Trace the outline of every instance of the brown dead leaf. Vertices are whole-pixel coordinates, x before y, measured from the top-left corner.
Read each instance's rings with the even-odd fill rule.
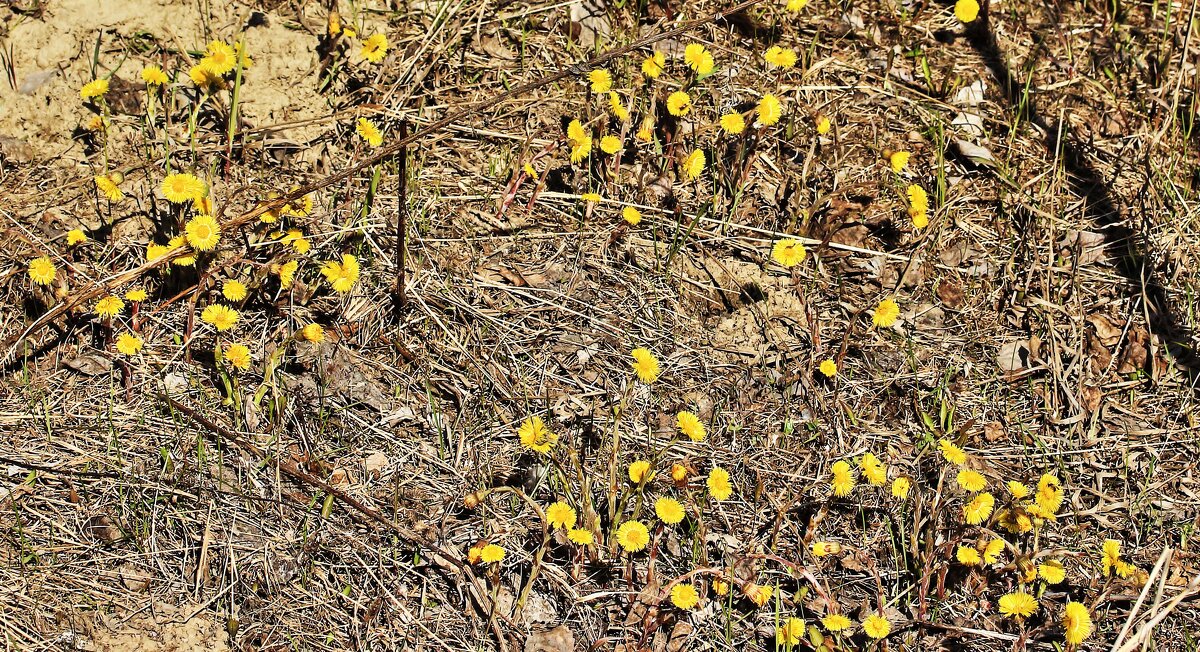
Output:
[[[941,279],[938,283],[936,291],[939,299],[944,306],[952,309],[956,309],[960,307],[964,300],[964,294],[962,288],[954,281],[947,279]]]
[[[378,478],[387,466],[389,461],[386,455],[380,452],[375,452],[364,459],[364,468],[369,477],[373,477]]]
[[[1096,336],[1101,344],[1107,347],[1115,346],[1120,339],[1124,329],[1124,325],[1103,314],[1095,314],[1087,317],[1086,321],[1093,326]]]
[[[984,425],[984,439],[990,443],[994,443],[1003,439],[1005,434],[1005,430],[1003,424],[997,420]]]
[[[1099,388],[1092,385],[1084,384],[1080,390],[1080,396],[1081,402],[1086,410],[1090,413],[1096,412],[1100,407],[1103,397],[1103,393]]]
[[[1030,367],[1030,352],[1028,340],[1013,340],[1001,345],[997,357],[997,362],[1001,370],[1008,372],[1016,371]]]

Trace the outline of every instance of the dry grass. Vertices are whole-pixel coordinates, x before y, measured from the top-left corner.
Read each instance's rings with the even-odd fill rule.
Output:
[[[229,647],[252,649],[522,649],[530,635],[566,623],[579,649],[775,649],[775,626],[793,614],[812,624],[834,604],[856,621],[881,608],[892,624],[888,649],[1051,649],[1062,644],[1060,607],[1068,598],[1091,605],[1098,631],[1081,649],[1116,649],[1118,638],[1158,650],[1197,650],[1198,506],[1195,337],[1200,258],[1194,123],[1200,86],[1188,6],[1006,3],[966,30],[942,4],[814,2],[795,18],[769,5],[658,44],[669,52],[695,40],[709,46],[720,70],[695,95],[699,117],[682,121],[682,139],[712,141],[718,108],[748,107],[772,87],[789,101],[784,125],[764,133],[740,196],[731,196],[707,173],[698,184],[673,181],[674,164],[643,147],[588,209],[577,198],[596,184],[566,158],[564,127],[586,100],[576,78],[515,96],[420,141],[409,150],[407,306],[393,310],[396,166],[384,163],[373,191],[371,167],[319,192],[303,227],[318,262],[352,251],[363,261],[363,279],[346,299],[321,289],[313,265],[294,293],[254,291],[236,333],[256,354],[231,403],[198,309],[216,299],[215,273],[238,269],[265,289],[274,252],[232,237],[209,270],[148,271],[154,297],[141,308],[147,349],[132,360],[115,355],[103,325],[79,311],[33,332],[5,373],[0,458],[9,471],[0,493],[1,624],[11,649],[97,648],[102,637],[164,604],[227,629]],[[172,163],[208,174],[226,218],[251,210],[273,190],[314,182],[366,158],[352,119],[369,114],[394,136],[402,119],[419,126],[592,55],[570,39],[567,7],[518,3],[368,5],[364,32],[386,30],[393,50],[381,66],[350,67],[322,86],[319,66],[283,71],[287,48],[258,55],[242,90],[248,103],[282,93],[280,112],[252,117],[231,157],[221,112],[203,112],[194,156],[182,142]],[[49,251],[72,266],[72,292],[143,263],[146,240],[165,228],[161,158],[150,158],[134,89],[107,149],[70,130],[0,140],[5,240],[0,256],[4,341],[14,339],[58,300],[28,283],[26,261]],[[572,501],[594,501],[604,535],[611,460],[651,459],[671,443],[679,409],[696,410],[710,431],[706,442],[671,444],[646,495],[682,495],[664,477],[676,460],[703,477],[715,465],[732,471],[735,497],[712,503],[693,479],[697,513],[629,562],[605,542],[582,558],[561,536],[544,547],[542,524],[519,494],[495,492],[471,510],[463,498],[485,488],[510,487],[543,506],[564,495],[559,466],[521,449],[514,431],[525,417],[540,414],[575,455],[590,492],[569,472]],[[997,613],[997,598],[1017,586],[1013,555],[985,573],[952,562],[956,545],[984,535],[961,521],[962,493],[934,443],[958,437],[1001,497],[1001,481],[1057,474],[1067,491],[1063,509],[1036,537],[1004,535],[1021,549],[1063,558],[1069,580],[1046,591],[1041,612],[1021,627]],[[317,45],[328,13],[314,3],[267,3],[231,9],[177,7],[206,37],[130,36],[129,22],[100,34],[99,71],[153,61],[186,70],[209,37],[233,40],[253,8],[271,25],[273,42]],[[829,466],[872,452],[915,483],[906,503],[869,486],[830,500]],[[884,150],[912,150],[909,177],[931,191],[931,225],[913,230]],[[76,91],[89,77],[94,36],[50,84],[54,108],[87,120]],[[598,52],[671,27],[658,4],[635,26],[633,4],[607,8],[611,30]],[[1128,559],[1151,576],[1146,588],[1097,576],[1103,539],[1118,538]],[[97,200],[91,182],[105,156],[126,175],[124,203]],[[713,595],[712,578],[775,586],[767,606]],[[768,260],[772,243],[786,235],[808,238],[809,257],[791,273]],[[665,588],[695,570],[705,601],[692,613],[670,607]],[[982,80],[981,137],[955,126],[965,87]],[[627,356],[636,345],[653,349],[665,372],[652,386],[634,382]],[[760,62],[772,43],[796,47],[803,59],[780,83]],[[485,537],[509,551],[501,569],[464,566],[468,547]],[[533,158],[546,183],[533,203],[528,181],[503,213],[498,209],[513,178]],[[21,23],[62,17],[9,6],[1,33],[19,53]],[[610,63],[617,86],[647,96],[637,77],[642,54]],[[871,328],[870,309],[890,294],[902,305],[898,327]],[[322,345],[288,342],[296,328],[317,321],[331,336]],[[813,559],[815,539],[846,545],[842,559]],[[683,21],[722,9],[704,2],[670,8]],[[64,232],[81,225],[93,235],[86,248],[67,250]],[[736,156],[706,144],[717,171],[733,173]],[[640,205],[646,218],[635,228],[620,222],[621,203]],[[261,82],[294,74],[309,96]],[[834,132],[818,139],[811,124],[818,113],[834,118]],[[956,138],[988,147],[990,161],[965,155]],[[277,371],[263,378],[264,363],[278,347],[287,347]],[[827,357],[841,366],[833,381],[813,371]],[[1014,345],[1028,354],[1018,366],[997,363]],[[6,87],[2,99],[16,111],[28,102]],[[875,646],[858,632],[844,649]],[[16,83],[35,69],[16,60]]]

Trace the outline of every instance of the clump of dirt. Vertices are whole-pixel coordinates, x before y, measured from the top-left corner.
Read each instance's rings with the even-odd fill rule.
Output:
[[[174,606],[163,604],[155,604],[147,611],[127,620],[111,619],[106,626],[101,626],[93,634],[91,649],[97,652],[179,652],[202,649],[212,652],[221,652],[229,650],[225,628],[196,613],[199,609],[193,605]]]

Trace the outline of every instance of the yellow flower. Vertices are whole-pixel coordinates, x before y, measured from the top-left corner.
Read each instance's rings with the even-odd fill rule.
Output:
[[[67,232],[67,246],[73,246],[87,241],[87,236],[81,229],[73,229]]]
[[[674,482],[682,484],[686,481],[689,473],[688,468],[682,464],[678,463],[674,463],[671,468],[670,474]]]
[[[588,203],[597,203],[602,202],[603,198],[599,193],[591,192],[583,193],[580,197],[581,200]]]
[[[784,239],[775,243],[772,249],[772,259],[782,266],[789,268],[796,266],[806,258],[806,250],[804,246],[800,241],[793,239]]]
[[[980,10],[980,6],[977,0],[956,0],[954,11],[955,15],[962,23],[969,23],[974,21],[978,16]]]
[[[612,155],[622,150],[623,146],[622,142],[617,136],[607,135],[600,140],[600,149],[607,154]]]
[[[92,116],[85,128],[89,131],[98,132],[106,130],[109,125],[109,121],[100,115]]]
[[[653,138],[653,130],[654,124],[651,118],[648,117],[643,120],[641,125],[635,135],[636,139],[641,142],[648,143],[652,142]]]
[[[1092,618],[1086,606],[1082,603],[1071,601],[1064,606],[1063,624],[1066,642],[1072,645],[1079,645],[1090,636],[1093,630]]]
[[[314,204],[314,200],[311,193],[285,204],[278,209],[280,214],[286,216],[304,217],[311,213]],[[293,192],[299,190],[299,186],[293,186],[288,192]]]
[[[159,66],[155,65],[147,65],[141,71],[141,77],[148,86],[161,85],[167,84],[169,80],[167,76]]]
[[[897,303],[892,299],[888,298],[881,301],[874,310],[872,316],[872,321],[875,326],[886,328],[892,326],[897,320],[899,316],[899,308]]]
[[[644,60],[641,65],[641,70],[644,75],[651,79],[655,79],[664,72],[665,62],[665,53],[656,51]]]
[[[785,69],[794,67],[797,61],[797,54],[792,48],[783,48],[779,46],[772,46],[765,52],[764,57],[766,61],[769,65]]]
[[[94,182],[99,192],[105,196],[109,201],[118,202],[124,198],[124,194],[110,175],[98,175],[94,177]]]
[[[913,184],[908,186],[906,193],[909,200],[909,214],[913,224],[914,228],[925,228],[928,224],[928,197],[926,191],[919,185]]]
[[[548,454],[557,441],[558,436],[548,429],[541,418],[537,416],[532,416],[523,421],[518,430],[518,436],[522,445],[529,449],[542,454]]]
[[[162,257],[170,253],[173,247],[165,245],[160,245],[152,242],[147,244],[146,254],[147,262],[152,261]]]
[[[686,46],[684,56],[685,63],[700,76],[705,76],[711,74],[715,65],[713,57],[709,51],[701,44],[693,43]]]
[[[809,0],[787,0],[786,5],[786,10],[790,13],[798,13],[807,5]]]
[[[867,453],[860,459],[860,467],[868,483],[875,486],[882,486],[886,482],[887,470],[886,466],[872,453]]]
[[[900,476],[893,481],[891,488],[891,492],[894,497],[902,500],[906,499],[911,488],[911,480],[907,477]]]
[[[532,165],[527,163],[523,167],[523,171],[534,181],[538,180],[538,175],[536,170]]]
[[[965,546],[958,546],[956,550],[956,558],[959,563],[970,566],[979,565],[981,562],[981,556],[979,552],[975,547]]]
[[[329,261],[322,267],[321,272],[337,293],[344,294],[350,291],[358,280],[360,272],[360,267],[356,257],[350,254],[343,254],[341,262]]]
[[[136,355],[143,348],[143,341],[140,337],[128,332],[123,332],[117,338],[116,343],[116,347],[119,353],[123,355],[130,356]]]
[[[161,191],[164,197],[171,203],[186,203],[204,195],[207,189],[205,183],[193,175],[185,173],[174,173],[166,176],[161,185]]]
[[[1029,495],[1030,491],[1028,487],[1021,483],[1016,481],[1007,481],[1006,486],[1013,498],[1019,500],[1026,498]]]
[[[324,341],[325,337],[324,329],[318,323],[309,323],[300,329],[299,334],[300,338],[314,344],[319,344]]]
[[[379,147],[382,143],[383,139],[382,134],[378,127],[370,120],[364,117],[360,117],[356,123],[356,133],[371,147]]]
[[[381,33],[375,33],[363,41],[360,53],[361,57],[372,63],[379,63],[386,56],[389,47],[388,40],[385,34]]]
[[[849,495],[855,487],[857,481],[854,472],[849,463],[843,460],[840,460],[832,465],[832,471],[831,486],[834,496],[841,497]]]
[[[745,120],[743,115],[738,112],[732,112],[720,116],[719,124],[722,130],[731,135],[741,134],[745,128]]]
[[[311,247],[311,243],[305,238],[299,229],[290,229],[281,237],[281,243],[288,244],[298,253],[303,254],[308,252]]]
[[[1003,539],[993,538],[988,541],[984,546],[982,552],[983,561],[988,564],[993,564],[998,561],[1005,548]]]
[[[1038,608],[1038,601],[1031,595],[1022,591],[1018,591],[1004,595],[999,599],[998,604],[1000,613],[1006,617],[1021,620],[1026,618],[1033,614]]]
[[[558,501],[546,507],[545,514],[548,522],[552,528],[573,529],[577,521],[577,515],[575,510],[568,504],[562,501]]]
[[[573,144],[581,142],[586,138],[589,138],[589,133],[578,119],[574,119],[568,124],[567,131],[567,139]]]
[[[221,235],[220,225],[211,215],[198,215],[187,222],[185,229],[187,241],[196,251],[208,251],[214,249],[219,242]]]
[[[239,318],[237,311],[233,309],[220,304],[211,304],[205,308],[201,315],[201,320],[212,325],[217,331],[224,331],[230,329],[236,324]]]
[[[638,460],[629,464],[628,469],[628,476],[631,482],[635,484],[641,484],[644,480],[648,480],[648,474],[651,468],[650,462],[643,460]]]
[[[599,94],[609,92],[612,87],[613,82],[611,74],[605,69],[595,69],[590,71],[587,78],[590,83],[590,88],[591,92]]]
[[[626,222],[632,226],[636,226],[642,220],[642,214],[638,209],[632,206],[625,206],[622,210],[622,217]]]
[[[1064,499],[1064,495],[1060,480],[1056,476],[1047,473],[1042,475],[1039,480],[1035,500],[1036,504],[1046,513],[1050,515],[1056,514],[1061,506]]]
[[[108,318],[118,314],[124,309],[124,302],[119,298],[113,295],[109,295],[98,300],[94,308],[96,314],[102,318]]]
[[[769,602],[773,594],[773,587],[750,583],[742,590],[747,598],[759,607],[763,606]]]
[[[694,442],[698,442],[703,441],[706,435],[706,430],[703,424],[697,415],[688,411],[680,411],[677,415],[677,425],[681,433],[687,436]]]
[[[670,525],[675,525],[682,521],[685,515],[683,506],[675,499],[663,497],[656,500],[655,505],[655,512],[658,518],[664,523]]]
[[[966,453],[958,446],[946,439],[941,439],[939,443],[940,450],[944,458],[951,463],[960,466],[965,464],[967,457]]]
[[[756,108],[756,112],[758,116],[756,123],[759,126],[770,126],[778,123],[782,116],[782,106],[781,101],[774,95],[769,93],[763,95]]]
[[[1038,576],[1048,584],[1053,585],[1061,583],[1065,578],[1066,573],[1063,564],[1057,560],[1047,560],[1046,562],[1038,565],[1037,570]]]
[[[467,554],[467,559],[470,564],[477,564],[481,562],[481,555],[483,547],[486,545],[484,541],[478,541],[469,548]]]
[[[1032,521],[1026,510],[1019,507],[1011,509],[1002,509],[997,512],[997,521],[1000,526],[1011,533],[1020,534],[1027,532],[1032,529],[1033,525]]]
[[[585,546],[594,544],[594,536],[591,531],[583,529],[571,529],[568,534],[568,539],[575,544]]]
[[[572,163],[578,163],[588,158],[590,154],[593,140],[591,136],[585,136],[580,140],[571,144],[570,159]]]
[[[838,614],[830,614],[821,619],[822,625],[830,632],[838,632],[846,630],[852,626],[852,621],[844,615]]]
[[[841,554],[843,547],[839,542],[815,541],[811,544],[811,551],[814,556],[818,558],[823,558],[829,555]]]
[[[695,586],[689,583],[679,583],[672,587],[670,594],[671,601],[678,609],[689,610],[695,607],[699,601],[699,595]]]
[[[147,292],[142,288],[135,288],[125,292],[125,299],[134,302],[141,302],[147,300]]]
[[[729,588],[729,583],[721,580],[713,580],[712,586],[714,593],[719,596],[724,596],[728,594]]]
[[[228,301],[237,302],[246,298],[248,291],[245,285],[241,282],[235,279],[230,279],[223,284],[222,289],[222,294]]]
[[[685,116],[691,111],[691,98],[685,91],[675,91],[668,96],[667,103],[668,112],[673,116],[680,117]]]
[[[838,367],[835,361],[831,359],[824,359],[817,368],[819,372],[829,378],[833,378],[838,372]]]
[[[980,473],[976,471],[968,469],[961,469],[958,473],[956,479],[957,484],[966,491],[973,492],[978,492],[985,488],[987,483],[985,477]]]
[[[294,280],[294,276],[298,268],[299,262],[295,260],[291,260],[278,267],[278,274],[280,281],[281,288],[286,289],[290,288]]]
[[[206,56],[201,59],[200,64],[212,71],[214,75],[221,76],[233,70],[236,65],[237,59],[234,49],[229,45],[223,42],[214,40],[207,45]]]
[[[499,563],[504,559],[506,552],[503,548],[495,544],[489,544],[484,546],[480,552],[480,559],[485,563]]]
[[[1114,566],[1119,563],[1121,544],[1119,541],[1112,539],[1106,539],[1102,545],[1101,564],[1103,574],[1107,576],[1111,574]]]
[[[806,629],[805,623],[801,618],[791,617],[777,628],[776,637],[779,645],[789,648],[797,645],[803,640]]]
[[[714,467],[710,472],[706,481],[706,485],[710,495],[714,500],[723,501],[731,497],[733,490],[729,474],[726,470],[720,467]]]
[[[699,149],[695,149],[686,158],[683,163],[684,176],[687,181],[691,181],[697,179],[704,171],[706,164],[706,158],[704,152]]]
[[[215,89],[224,88],[225,83],[220,73],[215,72],[209,65],[203,62],[193,65],[189,70],[188,75],[193,84],[205,92],[210,93]]]
[[[831,130],[832,124],[829,118],[823,115],[818,115],[816,119],[816,130],[819,135],[827,135]]]
[[[889,163],[891,170],[895,173],[899,173],[903,171],[907,165],[911,156],[910,152],[904,151],[897,151],[890,154]]]
[[[891,626],[889,621],[881,615],[876,614],[872,614],[865,619],[862,623],[863,631],[871,638],[877,640],[885,638],[891,632]]]
[[[89,99],[105,95],[109,89],[109,81],[106,79],[96,79],[86,84],[81,88],[80,93],[81,99]]]
[[[994,497],[989,493],[984,492],[977,495],[963,507],[963,513],[966,523],[972,525],[978,525],[984,522],[991,515],[994,504]]]
[[[251,359],[249,348],[245,345],[241,344],[233,344],[225,348],[223,355],[225,361],[237,370],[244,371],[250,367]]]
[[[646,526],[640,522],[635,520],[628,520],[621,524],[617,532],[617,540],[619,545],[627,552],[635,552],[645,549],[649,542],[649,533]]]
[[[623,122],[628,120],[630,116],[629,110],[623,103],[619,95],[615,92],[609,92],[609,102],[610,108],[614,115],[618,120]]]
[[[639,347],[632,350],[631,355],[633,358],[632,367],[641,383],[650,384],[657,380],[661,372],[660,366],[658,360],[648,349]]]

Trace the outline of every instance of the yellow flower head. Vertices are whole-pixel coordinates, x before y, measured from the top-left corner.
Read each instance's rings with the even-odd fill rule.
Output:
[[[523,167],[523,171],[534,181],[538,180],[538,175],[536,169],[530,164],[526,163]]]
[[[868,483],[875,486],[882,486],[885,484],[887,475],[887,467],[872,453],[865,453],[860,461],[860,467]]]
[[[344,294],[350,291],[358,280],[360,273],[360,267],[356,257],[350,254],[343,254],[341,262],[329,261],[322,267],[321,272],[337,293]]]
[[[699,602],[699,595],[695,585],[688,583],[679,583],[672,587],[670,594],[671,601],[677,608],[685,610],[693,609]]]
[[[116,343],[116,347],[119,353],[123,355],[130,356],[136,355],[143,348],[143,341],[140,337],[128,332],[123,332],[117,338]]]
[[[211,304],[205,308],[201,315],[201,320],[211,325],[218,331],[224,331],[233,327],[239,319],[239,315],[236,310],[220,304]]]
[[[633,357],[632,367],[641,383],[650,384],[656,381],[660,375],[661,371],[659,363],[657,359],[648,349],[639,347],[632,350],[630,355]]]
[[[533,416],[524,420],[518,429],[518,436],[522,446],[541,454],[548,454],[557,441],[559,437],[548,429],[541,418],[537,416]]]
[[[688,468],[682,464],[678,463],[674,463],[670,470],[671,479],[678,484],[682,484],[686,482],[689,472]]]
[[[141,302],[146,300],[148,295],[145,289],[139,287],[131,289],[124,294],[125,299],[134,302]]]
[[[1028,593],[1021,591],[1005,594],[998,601],[999,610],[1002,615],[1006,617],[1021,620],[1027,618],[1035,612],[1038,608],[1038,601]]]
[[[106,197],[110,201],[117,202],[121,201],[124,197],[123,193],[118,186],[112,177],[114,175],[98,175],[93,178],[98,191]]]
[[[841,553],[843,549],[843,545],[837,542],[825,541],[814,541],[811,546],[811,551],[814,557],[821,558],[831,555],[836,555]]]
[[[167,84],[169,79],[162,69],[156,65],[147,65],[141,71],[141,77],[144,83],[150,86],[161,86]]]
[[[1002,509],[997,512],[997,521],[1000,526],[1011,533],[1020,534],[1027,532],[1033,528],[1032,520],[1026,510],[1020,507],[1015,507],[1012,509]]]
[[[577,520],[577,516],[576,512],[570,505],[563,501],[558,501],[546,507],[545,514],[548,522],[552,528],[573,529]]]
[[[639,521],[633,520],[628,520],[621,524],[617,532],[617,542],[626,552],[637,552],[645,549],[649,542],[649,533],[647,527]]]
[[[985,488],[987,484],[986,479],[982,474],[976,471],[968,469],[961,469],[958,473],[956,479],[957,484],[966,491],[973,492],[978,492]]]
[[[81,99],[89,99],[103,96],[109,91],[109,81],[106,79],[96,79],[86,84],[81,88],[80,93]]]
[[[609,92],[609,103],[610,109],[615,117],[622,122],[629,120],[630,115],[629,110],[616,92]]]
[[[731,135],[741,134],[744,130],[746,126],[744,116],[738,112],[731,112],[721,116],[719,120],[719,124],[722,130]]]
[[[668,112],[673,116],[679,117],[686,116],[690,111],[692,106],[690,97],[685,91],[675,91],[668,96],[667,103]]]
[[[611,155],[615,154],[623,149],[623,145],[621,141],[617,136],[607,135],[600,140],[600,149],[606,154]]]
[[[49,256],[41,256],[30,261],[28,267],[28,275],[33,282],[39,285],[48,285],[53,282],[56,276],[56,268]]]
[[[200,65],[206,67],[218,76],[222,76],[234,69],[237,62],[237,57],[233,47],[223,42],[214,40],[208,44],[205,57],[201,58]]]
[[[980,565],[982,559],[980,553],[977,548],[970,546],[958,546],[955,555],[958,562],[965,565],[970,566]]]
[[[750,583],[743,588],[743,592],[749,600],[759,607],[766,605],[770,600],[773,594],[773,587],[769,586],[761,585],[754,583]]]
[[[571,143],[570,158],[571,162],[577,164],[588,158],[591,152],[593,140],[591,136],[584,136],[581,140]]]
[[[838,614],[830,614],[821,619],[822,624],[829,632],[840,632],[852,627],[852,621],[844,615]]]
[[[796,266],[806,258],[806,250],[804,246],[800,241],[793,239],[784,239],[775,243],[773,247],[771,256],[774,261],[783,266],[789,268]]]
[[[73,246],[87,241],[87,236],[81,229],[73,229],[67,232],[67,246]]]
[[[1120,541],[1112,539],[1107,539],[1103,542],[1101,554],[1101,566],[1103,574],[1107,576],[1111,575],[1113,568],[1120,562],[1120,555],[1121,545]]]
[[[894,497],[901,500],[905,500],[907,497],[912,485],[911,481],[908,477],[903,476],[895,478],[891,486],[891,492]]]
[[[877,640],[885,638],[891,632],[891,626],[889,621],[881,615],[876,614],[872,614],[865,619],[862,623],[863,631],[871,638]]]
[[[202,61],[192,66],[189,70],[188,75],[193,84],[205,92],[210,93],[214,90],[224,88],[225,82],[220,73],[218,73]]]
[[[981,552],[983,561],[988,564],[993,564],[998,561],[1005,548],[1003,539],[994,538],[989,540],[985,543]]]
[[[591,192],[587,192],[579,196],[581,200],[587,203],[597,203],[602,202],[603,198],[599,193]]]
[[[251,357],[249,349],[246,345],[240,344],[232,344],[225,348],[223,355],[225,361],[231,366],[237,370],[244,371],[250,367],[251,361]]]
[[[388,39],[384,33],[375,33],[363,41],[359,56],[372,63],[379,63],[387,54],[389,47]]]
[[[942,454],[945,459],[952,464],[962,466],[967,461],[967,456],[964,450],[945,438],[939,441],[939,447]]]
[[[893,299],[889,298],[881,301],[874,310],[872,316],[872,323],[876,326],[883,328],[887,328],[895,324],[899,316],[899,308],[897,303]]]
[[[613,82],[612,77],[608,70],[604,69],[594,69],[588,73],[587,78],[590,84],[590,88],[591,92],[599,94],[609,92],[612,87]]]
[[[975,495],[963,508],[964,519],[967,524],[974,525],[979,525],[988,519],[992,512],[994,504],[994,497],[989,493],[985,492]]]
[[[174,173],[166,176],[161,185],[161,191],[164,197],[171,203],[184,203],[193,201],[207,193],[207,185],[195,176],[187,173]]]
[[[286,289],[290,288],[294,280],[294,276],[299,266],[299,262],[295,260],[291,260],[279,266],[278,270],[278,274],[280,281],[281,288]]]
[[[96,304],[94,309],[97,315],[103,318],[108,318],[118,314],[124,309],[124,303],[120,298],[110,295],[100,299]]]
[[[955,16],[963,23],[970,23],[977,19],[980,10],[980,6],[978,0],[957,0],[954,9]]]
[[[632,206],[625,206],[622,210],[622,217],[630,226],[636,226],[642,220],[642,214],[638,209]]]
[[[829,118],[823,115],[818,115],[815,122],[816,131],[820,135],[826,135],[832,130],[832,124]]]
[[[220,224],[210,215],[198,215],[187,222],[185,229],[187,241],[196,251],[208,251],[214,249],[219,242],[221,235]]]
[[[641,70],[644,75],[651,79],[655,79],[661,75],[665,67],[665,53],[656,51],[644,60],[641,65]]]
[[[919,185],[913,184],[908,186],[906,193],[909,200],[909,214],[913,224],[914,228],[925,228],[928,224],[928,197],[926,191]]]
[[[697,415],[688,411],[680,411],[677,415],[677,426],[682,434],[686,435],[694,442],[698,442],[703,441],[706,435],[706,431],[704,426]]]
[[[379,128],[370,120],[364,117],[360,117],[356,123],[356,133],[371,147],[379,147],[383,141],[383,137]]]
[[[857,482],[856,475],[849,463],[843,460],[839,460],[833,464],[831,471],[832,475],[830,483],[834,496],[841,497],[849,495],[855,487]]]
[[[838,373],[838,367],[835,361],[831,359],[824,359],[818,367],[818,371],[825,376],[832,379]]]
[[[325,337],[324,329],[318,323],[309,323],[300,329],[299,334],[300,338],[314,344],[319,344],[324,341]]]
[[[638,460],[629,464],[628,469],[628,477],[633,484],[640,484],[644,481],[648,481],[648,478],[654,474],[649,474],[651,467],[650,462],[643,460]]]
[[[308,252],[311,248],[311,244],[307,239],[303,237],[303,233],[298,229],[289,229],[281,238],[281,243],[288,244],[298,253],[303,254]]]
[[[506,555],[506,551],[498,545],[494,544],[487,544],[480,550],[480,557],[481,561],[488,564],[501,562]]]
[[[1006,486],[1013,498],[1019,500],[1023,499],[1029,496],[1030,492],[1029,488],[1020,482],[1014,481],[1007,481]]]
[[[688,181],[696,180],[704,171],[706,164],[706,158],[704,152],[699,149],[695,149],[686,158],[683,163],[684,178]]]
[[[799,13],[807,5],[809,0],[787,0],[785,7],[786,11],[790,13]]]
[[[1053,585],[1058,584],[1065,580],[1066,573],[1063,564],[1057,560],[1049,560],[1037,566],[1037,575],[1048,584]]]
[[[1036,504],[1045,513],[1052,516],[1057,513],[1064,500],[1064,493],[1061,485],[1061,481],[1055,476],[1047,473],[1042,475],[1039,480],[1035,500]]]
[[[638,130],[635,135],[636,139],[641,142],[648,143],[653,142],[653,132],[654,124],[652,119],[648,115],[642,122]]]
[[[729,474],[726,470],[720,467],[714,467],[710,472],[706,481],[706,485],[710,495],[714,499],[720,501],[726,500],[732,496],[733,489]]]
[[[594,544],[594,536],[591,531],[583,529],[571,529],[568,534],[568,539],[575,544],[585,546]]]
[[[1086,606],[1081,603],[1072,601],[1065,604],[1063,619],[1062,619],[1066,642],[1072,645],[1079,645],[1090,636],[1093,630],[1092,618]]]
[[[656,500],[655,505],[655,512],[658,518],[664,523],[670,525],[675,525],[682,521],[685,515],[683,506],[675,499],[663,497]]]
[[[482,549],[487,544],[483,541],[478,541],[469,548],[467,554],[467,559],[470,564],[478,564],[482,561],[481,558]]]
[[[229,279],[222,286],[222,294],[228,301],[237,302],[246,298],[248,291],[245,285],[241,282],[235,279]]]
[[[712,586],[714,593],[719,596],[723,596],[728,595],[729,587],[729,583],[722,580],[713,580]]]
[[[567,131],[567,137],[569,142],[573,144],[581,142],[590,136],[589,133],[578,119],[574,119],[568,124]]]
[[[684,60],[687,65],[700,76],[705,76],[710,74],[714,71],[715,63],[712,54],[701,44],[693,43],[686,46],[684,56]]]
[[[804,640],[804,635],[806,631],[806,626],[801,618],[791,617],[778,626],[776,633],[776,638],[779,645],[786,648],[794,647]]]
[[[756,125],[761,126],[769,126],[777,124],[782,116],[782,103],[775,95],[768,93],[762,96],[756,108],[757,117]]]
[[[788,69],[794,67],[797,61],[797,53],[792,48],[783,48],[779,46],[772,46],[765,52],[764,57],[767,63],[772,66],[784,69]]]
[[[910,159],[911,153],[906,151],[897,151],[890,154],[889,163],[891,170],[895,173],[900,173],[905,169]]]

